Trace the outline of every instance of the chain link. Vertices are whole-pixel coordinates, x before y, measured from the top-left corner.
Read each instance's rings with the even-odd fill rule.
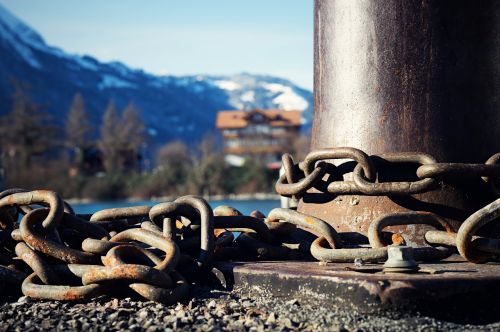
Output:
[[[492,194],[500,197],[500,153],[495,154],[487,160],[485,164],[439,163],[430,155],[420,153],[404,152],[369,156],[361,150],[350,148],[332,148],[317,150],[309,153],[302,162],[295,164],[290,156],[286,156],[283,163],[285,174],[278,181],[275,188],[277,193],[283,196],[299,198],[305,195],[308,190],[313,188],[317,190],[336,195],[351,194],[377,196],[409,195],[428,192],[434,189],[439,181],[449,181],[462,180],[469,178],[482,178],[488,185]],[[387,169],[393,169],[399,165],[403,165],[416,164],[421,165],[414,170],[418,181],[375,182],[387,173]],[[352,161],[329,168],[321,162],[336,160],[337,159],[351,159],[356,162],[352,168]],[[327,181],[326,185],[318,186],[328,171],[333,173]],[[352,172],[352,180],[337,180],[348,172]]]

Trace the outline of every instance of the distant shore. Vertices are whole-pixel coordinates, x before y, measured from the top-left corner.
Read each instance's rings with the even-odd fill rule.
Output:
[[[250,200],[279,200],[280,196],[275,193],[247,193],[243,194],[207,195],[202,196],[208,201],[233,200],[235,201]],[[165,201],[170,201],[175,200],[178,196],[164,196],[160,197],[156,197],[144,198],[132,197],[120,199],[115,199],[115,201],[135,202],[148,201],[158,202]],[[88,204],[98,202],[101,200],[97,200],[88,198],[71,198],[69,199],[65,199],[68,203],[73,204]]]

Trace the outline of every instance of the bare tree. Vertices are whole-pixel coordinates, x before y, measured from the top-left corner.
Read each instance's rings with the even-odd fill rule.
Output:
[[[193,171],[193,176],[192,180],[194,185],[198,188],[198,193],[204,195],[210,195],[220,191],[220,181],[223,181],[225,164],[223,156],[218,146],[216,137],[211,134],[206,134],[198,146],[198,154],[195,163],[196,166]]]
[[[49,115],[40,110],[40,106],[32,102],[25,92],[21,85],[16,84],[15,91],[13,98],[13,104],[11,112],[2,118],[0,124],[1,149],[10,161],[14,163],[13,167],[19,171],[24,170],[30,167],[34,156],[41,155],[49,150],[54,144],[54,128],[48,124]]]
[[[130,103],[123,111],[119,126],[118,137],[121,147],[121,155],[123,168],[129,170],[138,170],[138,163],[140,155],[140,149],[145,140],[144,129],[144,124],[140,116],[139,109],[134,104]]]
[[[186,185],[193,168],[193,159],[186,144],[180,140],[176,140],[165,145],[158,150],[156,157],[157,168],[154,170],[157,177],[155,181],[156,185],[159,186],[159,192],[163,195],[182,194],[186,193]]]
[[[66,120],[66,140],[68,144],[72,147],[78,147],[82,148],[87,146],[89,143],[89,138],[91,131],[91,125],[89,121],[85,106],[84,100],[81,94],[77,93],[74,97]]]
[[[158,167],[166,167],[164,166],[173,167],[185,167],[190,165],[192,160],[189,150],[187,146],[183,141],[179,140],[175,140],[167,144],[160,148],[157,154],[156,160]]]
[[[90,147],[90,141],[91,125],[89,121],[82,95],[78,92],[74,97],[67,116],[65,129],[66,133],[66,143],[68,147],[74,151],[74,163],[76,164],[78,171],[82,171],[84,166],[86,152]]]
[[[98,145],[103,155],[104,165],[107,171],[111,172],[133,170],[137,170],[140,153],[140,149],[145,140],[144,133],[144,125],[139,115],[139,111],[133,104],[129,104],[124,110],[120,118],[118,115],[116,109],[111,101],[103,115],[100,133],[101,137]]]
[[[119,155],[120,143],[117,138],[117,134],[119,127],[119,119],[116,108],[113,102],[110,101],[103,115],[100,130],[100,139],[98,142],[98,146],[103,156],[104,166],[107,172],[114,172],[119,170]]]

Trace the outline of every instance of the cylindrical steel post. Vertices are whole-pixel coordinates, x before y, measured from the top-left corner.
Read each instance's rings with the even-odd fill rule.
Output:
[[[315,0],[315,77],[314,82],[315,108],[311,149],[346,146],[358,148],[370,154],[391,152],[418,151],[430,154],[440,162],[469,162],[484,163],[488,157],[500,149],[500,2],[493,0],[479,1],[453,0]],[[453,187],[445,186],[434,192],[402,198],[341,196],[324,205],[302,202],[298,210],[324,218],[340,230],[366,230],[367,223],[383,213],[407,210],[429,210],[437,213],[457,224],[485,201],[482,197],[470,198],[470,194]]]

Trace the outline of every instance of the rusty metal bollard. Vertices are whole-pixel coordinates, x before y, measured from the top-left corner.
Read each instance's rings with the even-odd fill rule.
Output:
[[[399,0],[315,0],[314,90],[315,104],[311,150],[335,147],[353,147],[372,155],[399,152],[422,152],[430,155],[440,162],[483,163],[500,148],[500,102],[498,96],[500,85],[500,7],[495,0],[476,2],[467,1]],[[366,234],[369,223],[382,215],[412,210],[432,212],[447,220],[456,231],[469,214],[490,202],[491,198],[473,182],[462,183],[460,179],[440,184],[430,192],[401,196],[369,196],[348,194],[335,196],[325,204],[319,204],[313,199],[303,198],[297,210],[325,220],[333,225],[337,231],[358,231]],[[397,181],[398,177],[406,179],[409,173],[416,181],[415,168],[387,170],[387,181]],[[394,229],[420,237],[424,231],[422,225],[410,225]],[[346,172],[343,180],[348,180],[352,173]]]

